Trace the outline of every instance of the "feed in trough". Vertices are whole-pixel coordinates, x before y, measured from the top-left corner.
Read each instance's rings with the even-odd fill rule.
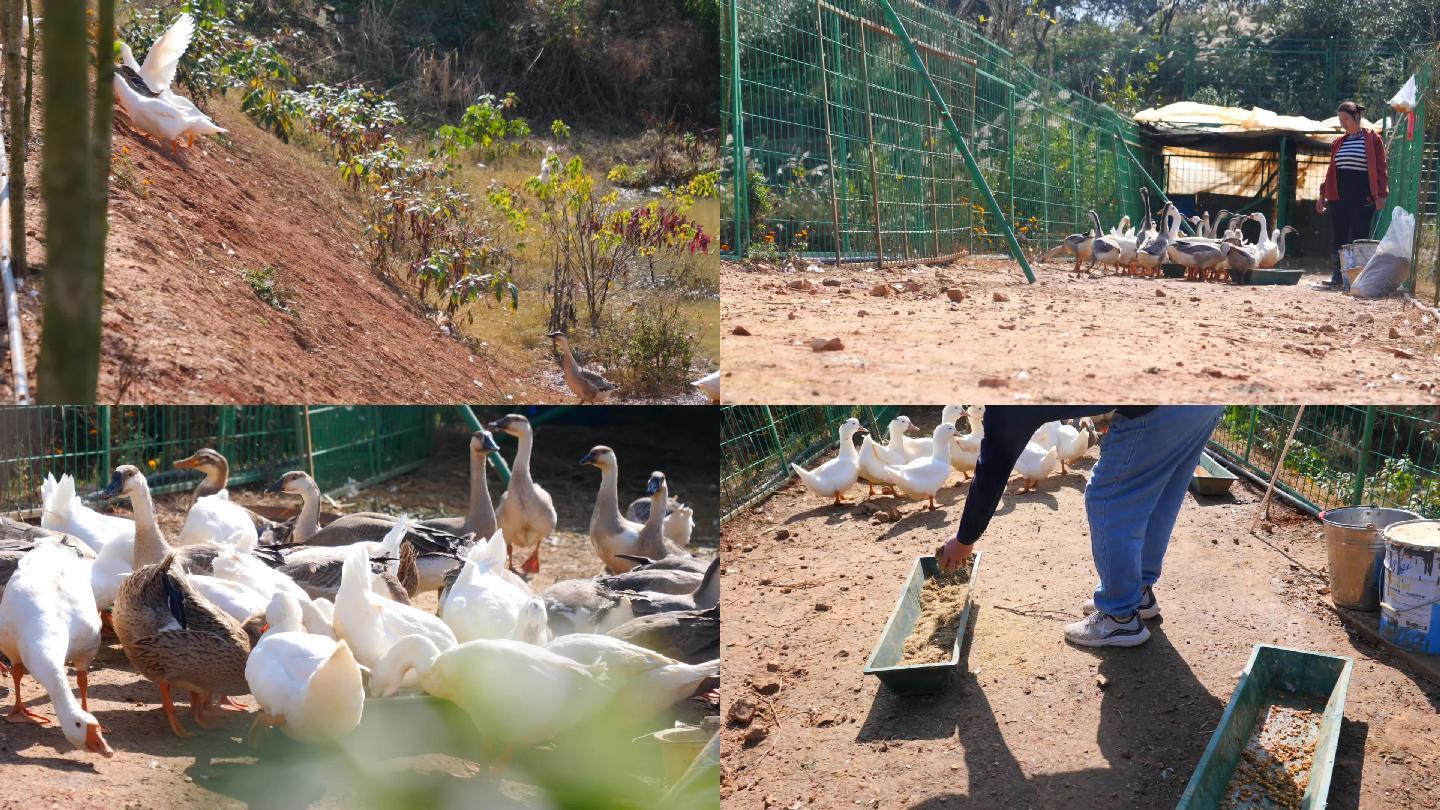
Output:
[[[1313,696],[1302,697],[1276,692],[1273,701],[1252,733],[1226,789],[1220,808],[1300,808],[1308,785],[1324,710],[1324,702]]]
[[[965,568],[949,574],[941,573],[924,581],[920,594],[920,611],[911,634],[906,638],[899,666],[943,663],[951,657],[957,635],[964,629],[960,626],[960,618],[967,602],[974,557]]]

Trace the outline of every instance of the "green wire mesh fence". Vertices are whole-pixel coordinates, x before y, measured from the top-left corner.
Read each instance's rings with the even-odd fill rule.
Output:
[[[726,179],[722,240],[727,255],[877,263],[943,259],[961,253],[1005,252],[1000,222],[966,172],[917,71],[886,21],[881,0],[727,0],[722,28]],[[1188,155],[1152,142],[1135,122],[1071,89],[1093,86],[1095,73],[1084,59],[1051,66],[1044,77],[960,20],[922,0],[894,0],[893,4],[973,153],[987,184],[1027,250],[1045,249],[1067,234],[1087,228],[1086,211],[1095,209],[1107,229],[1125,214],[1140,217],[1140,186],[1174,194],[1183,214],[1224,208],[1265,213],[1271,228],[1294,224],[1301,233],[1287,244],[1290,254],[1329,263],[1328,223],[1312,207],[1329,151],[1286,142],[1249,155],[1233,147]],[[1218,47],[1176,42],[1136,53],[1146,63],[1160,54],[1159,71],[1145,92],[1158,103],[1189,99],[1329,118],[1339,100],[1356,97],[1378,113],[1402,82],[1413,62],[1411,50],[1394,43],[1351,48],[1331,40],[1256,41]],[[1402,180],[1389,202],[1414,209],[1424,155],[1433,155],[1435,138],[1420,135],[1401,145],[1392,126],[1392,176]],[[1238,173],[1249,181],[1230,198],[1216,191]],[[1388,209],[1376,221],[1377,234],[1388,224]]]
[[[1431,518],[1440,517],[1440,407],[1307,406],[1278,476],[1277,486],[1315,511],[1344,506],[1372,505],[1403,508]],[[1220,456],[1268,482],[1295,416],[1296,406],[1229,406],[1211,439],[1211,450]]]
[[[721,490],[722,521],[777,490],[794,474],[788,466],[792,463],[807,465],[836,445],[838,425],[851,417],[859,418],[865,429],[882,436],[889,422],[901,409],[897,406],[728,406],[720,408]]]
[[[39,491],[46,474],[75,476],[81,493],[101,488],[116,465],[133,464],[145,472],[155,492],[166,492],[190,488],[199,480],[196,471],[173,469],[172,463],[203,447],[212,447],[228,457],[231,484],[267,482],[286,470],[308,468],[307,447],[313,455],[315,480],[327,491],[351,484],[362,486],[407,472],[421,465],[430,456],[432,433],[437,420],[437,409],[417,406],[371,407],[311,406],[307,417],[305,407],[254,406],[29,406],[0,408],[0,512],[29,518],[40,506]]]
[[[1440,307],[1440,224],[1440,113],[1435,112],[1440,101],[1440,52],[1433,47],[1416,63],[1414,74],[1419,92],[1419,104],[1413,124],[1403,118],[1397,124],[1390,162],[1391,200],[1416,215],[1416,229],[1410,288],[1416,297]]]
[[[727,180],[723,240],[728,252],[760,256],[788,253],[838,261],[888,262],[943,257],[962,252],[1004,252],[1000,223],[971,181],[908,54],[892,31],[878,0],[728,0],[723,31]],[[1056,237],[1082,229],[1087,210],[1094,207],[1108,223],[1140,207],[1142,145],[1136,124],[1040,75],[945,12],[915,0],[895,0],[892,4],[909,32],[1000,207],[1027,248],[1043,247]]]

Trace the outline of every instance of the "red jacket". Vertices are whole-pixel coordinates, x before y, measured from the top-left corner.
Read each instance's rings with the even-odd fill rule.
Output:
[[[1388,197],[1388,181],[1386,157],[1384,143],[1379,133],[1368,129],[1362,129],[1365,138],[1368,169],[1372,202],[1381,197]],[[1321,196],[1328,202],[1338,201],[1340,197],[1334,161],[1344,139],[1343,135],[1332,143],[1331,162],[1327,169],[1326,175],[1321,187]]]

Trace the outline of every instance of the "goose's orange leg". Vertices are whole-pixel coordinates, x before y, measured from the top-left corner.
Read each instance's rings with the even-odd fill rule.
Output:
[[[540,570],[540,548],[544,541],[543,539],[537,545],[534,551],[528,560],[523,564],[522,569],[525,573],[532,574],[537,574]]]
[[[49,718],[34,712],[23,706],[20,691],[21,680],[26,671],[22,662],[15,661],[10,669],[14,685],[14,692],[15,706],[12,712],[5,716],[5,720],[10,723],[43,725],[48,722]]]

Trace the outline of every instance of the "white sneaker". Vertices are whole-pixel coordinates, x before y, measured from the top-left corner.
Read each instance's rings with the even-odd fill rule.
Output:
[[[1138,609],[1138,613],[1141,619],[1147,620],[1157,618],[1160,614],[1158,603],[1150,586],[1145,586],[1142,592],[1142,599]],[[1082,615],[1089,615],[1097,611],[1093,597],[1084,601],[1082,608]]]
[[[1065,635],[1067,640],[1076,644],[1089,647],[1116,646],[1126,647],[1137,646],[1148,640],[1151,633],[1137,614],[1132,614],[1124,621],[1105,613],[1096,612],[1081,620],[1066,626]]]

